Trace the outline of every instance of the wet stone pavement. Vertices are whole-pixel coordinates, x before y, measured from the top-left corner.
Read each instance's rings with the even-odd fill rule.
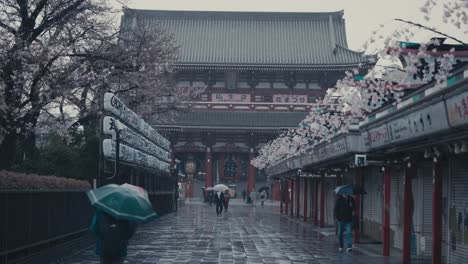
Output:
[[[327,235],[317,231],[311,224],[279,214],[279,207],[272,205],[252,208],[239,203],[230,206],[229,211],[221,216],[216,216],[215,208],[202,203],[189,203],[179,209],[178,213],[164,216],[150,223],[140,226],[130,242],[126,263],[253,263],[316,263],[320,264],[331,263],[363,263],[367,264],[392,263],[400,263],[400,258],[395,257],[387,258],[376,255],[368,255],[359,250],[355,250],[350,253],[338,253],[335,235]],[[93,247],[63,259],[63,263],[99,263]]]

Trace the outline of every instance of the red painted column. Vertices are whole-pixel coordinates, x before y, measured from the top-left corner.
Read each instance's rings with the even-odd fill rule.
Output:
[[[295,183],[294,179],[291,179],[290,183],[291,197],[290,202],[291,200],[290,216],[293,217],[294,215],[294,205],[295,207],[294,201],[294,197],[295,193],[294,190],[295,186],[294,182]]]
[[[432,264],[442,264],[442,257],[441,253],[442,249],[442,179],[443,175],[441,163],[437,158],[434,158],[433,169],[433,187],[432,210],[432,247]]]
[[[300,179],[298,176],[296,179],[296,217],[300,218]]]
[[[414,175],[416,171],[414,162],[408,162],[405,170],[404,181],[404,194],[403,217],[403,238],[402,261],[403,264],[407,264],[411,263],[411,238],[412,206],[412,193],[411,180]]]
[[[304,178],[304,187],[303,204],[304,207],[303,212],[304,218],[304,222],[307,222],[307,215],[308,197],[308,179],[306,178]]]
[[[255,186],[255,175],[256,173],[255,168],[251,163],[252,161],[255,157],[254,149],[252,148],[251,148],[249,153],[249,157],[248,174],[248,178],[247,189],[249,194]]]
[[[342,176],[338,174],[336,177],[336,185],[337,187],[342,185]]]
[[[213,186],[212,169],[212,157],[211,148],[207,146],[206,151],[205,170],[206,175],[205,176],[205,187],[211,187]]]
[[[336,187],[337,187],[342,185],[342,176],[339,174],[337,174],[336,179]],[[335,235],[338,235],[338,225],[336,221],[335,222]]]
[[[359,193],[355,195],[355,215],[358,216],[359,221],[360,221],[361,213],[361,194]],[[354,183],[357,188],[361,189],[362,175],[362,168],[358,167],[355,170],[355,176]],[[359,243],[360,241],[360,229],[356,229],[355,231],[354,229],[354,243]]]
[[[225,157],[225,153],[220,153],[219,168],[219,181],[220,181],[219,183],[222,183],[224,180],[224,171]],[[218,182],[216,183],[218,184]],[[249,163],[250,165],[250,162]],[[249,192],[250,194],[250,191]]]
[[[319,225],[320,227],[324,227],[325,209],[325,178],[323,174],[321,177],[320,184],[321,188],[320,189],[320,220]]]
[[[313,197],[313,201],[314,219],[314,225],[317,226],[318,226],[319,223],[318,218],[319,218],[318,215],[319,212],[318,207],[319,203],[318,202],[319,197],[318,192],[319,191],[318,184],[319,183],[318,178],[316,178],[312,181],[314,182],[313,187],[314,185]]]
[[[391,200],[391,167],[385,167],[384,170],[384,195],[383,216],[382,239],[383,253],[382,251],[383,256],[390,256],[390,222]]]
[[[287,215],[289,211],[288,212],[289,202],[289,180],[285,180],[284,182],[284,186],[285,202],[285,214]]]
[[[279,182],[280,192],[280,198],[279,196],[280,202],[280,214],[284,213],[283,212],[283,208],[284,196],[284,185],[283,181],[281,181]]]

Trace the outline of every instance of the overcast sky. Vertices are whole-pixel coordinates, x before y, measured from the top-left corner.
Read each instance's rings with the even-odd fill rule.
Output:
[[[417,22],[434,27],[443,32],[447,32],[467,42],[467,38],[462,31],[444,23],[441,18],[443,14],[441,10],[434,10],[433,16],[433,20],[429,23],[424,20],[420,8],[423,4],[423,0],[111,0],[118,9],[122,6],[121,1],[131,8],[146,9],[173,10],[198,10],[221,11],[269,11],[292,12],[319,12],[344,10],[346,24],[347,36],[349,47],[355,50],[362,50],[364,42],[370,38],[372,31],[381,30],[379,26],[381,24],[385,25],[384,30],[390,32],[397,27],[407,26],[392,20],[395,18],[400,18]],[[415,41],[423,41],[433,36],[434,34],[420,29]],[[443,2],[448,0],[438,0],[438,2]]]

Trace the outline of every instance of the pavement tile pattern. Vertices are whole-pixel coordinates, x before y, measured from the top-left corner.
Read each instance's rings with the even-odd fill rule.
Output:
[[[199,203],[188,203],[176,213],[164,216],[150,223],[140,226],[130,242],[128,253],[125,263],[156,263],[160,264],[167,263],[214,263],[269,263],[288,264],[311,263],[324,264],[328,263],[359,264],[400,263],[400,258],[395,257],[387,258],[376,255],[369,255],[357,250],[350,253],[338,253],[336,237],[316,229],[309,223],[305,223],[300,219],[293,219],[284,215],[279,215],[279,206],[252,207],[236,203],[230,206],[229,211],[221,216],[216,216],[215,207]],[[79,263],[99,263],[98,258],[94,253],[94,247],[90,247],[76,254],[63,259],[60,263],[74,264]]]

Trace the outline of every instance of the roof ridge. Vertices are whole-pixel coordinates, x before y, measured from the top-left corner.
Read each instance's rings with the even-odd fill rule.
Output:
[[[333,11],[329,12],[284,12],[262,11],[226,11],[182,10],[157,10],[143,9],[123,8],[124,15],[133,12],[150,16],[170,17],[173,16],[178,19],[185,18],[180,15],[188,16],[186,18],[207,18],[238,19],[263,19],[267,18],[279,20],[290,19],[325,19],[331,17],[343,19],[344,14],[344,10]]]

